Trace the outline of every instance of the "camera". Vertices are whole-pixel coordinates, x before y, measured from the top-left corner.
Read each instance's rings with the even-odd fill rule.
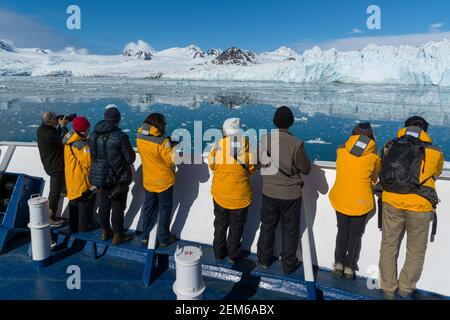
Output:
[[[73,114],[65,116],[67,115],[58,115],[56,118],[58,121],[64,118],[64,117],[70,122],[72,122],[77,116],[77,114],[75,113]]]

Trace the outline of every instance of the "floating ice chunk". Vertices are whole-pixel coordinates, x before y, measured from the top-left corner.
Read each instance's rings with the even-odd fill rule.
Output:
[[[306,117],[303,117],[299,118],[295,118],[293,119],[297,122],[307,122],[308,120],[308,118]]]
[[[320,138],[315,138],[317,139],[307,141],[304,143],[310,144],[314,144],[329,145],[332,143],[324,141]]]
[[[123,131],[124,133],[128,133],[132,131],[129,129],[124,129]]]

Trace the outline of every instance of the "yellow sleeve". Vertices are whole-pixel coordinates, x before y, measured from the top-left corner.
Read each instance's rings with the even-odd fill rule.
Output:
[[[246,156],[247,162],[247,167],[250,174],[253,174],[256,170],[257,167],[254,162],[254,157],[252,153],[251,152],[247,152]]]
[[[90,151],[89,146],[85,146],[80,152],[81,153],[80,158],[80,164],[82,167],[84,171],[89,172],[92,164],[92,159]]]
[[[208,156],[208,162],[209,168],[213,171],[217,170],[216,169],[216,165],[215,156],[216,154],[215,145],[211,150]]]
[[[159,146],[160,154],[163,160],[166,164],[170,166],[174,166],[175,164],[173,156],[174,147],[171,146],[169,139],[166,139],[163,143],[163,144]]]
[[[378,180],[378,176],[381,169],[381,159],[379,155],[377,155],[376,158],[374,167],[374,171],[372,176],[372,180],[373,184],[376,184]]]
[[[437,170],[436,170],[437,172],[435,176],[436,178],[442,174],[444,163],[444,157],[441,151],[438,161],[437,166]]]

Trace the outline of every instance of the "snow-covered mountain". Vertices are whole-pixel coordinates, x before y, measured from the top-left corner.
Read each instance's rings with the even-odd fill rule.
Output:
[[[432,42],[418,46],[402,46],[398,47],[370,45],[361,50],[343,52],[333,49],[324,51],[316,47],[299,54],[290,48],[282,47],[275,51],[258,54],[234,47],[222,51],[218,49],[211,49],[206,52],[194,45],[181,48],[171,48],[157,52],[138,43],[126,46],[122,55],[93,55],[84,50],[66,50],[61,52],[41,51],[37,49],[19,49],[4,41],[0,41],[0,75],[57,76],[113,76],[155,79],[171,79],[253,81],[271,81],[309,83],[335,83],[404,84],[450,86],[450,41],[444,40],[439,42]]]
[[[131,42],[126,45],[123,50],[123,56],[126,57],[133,57],[142,60],[147,60],[145,61],[151,60],[154,53],[154,51],[148,44],[143,41],[139,40],[137,43]]]
[[[14,52],[15,50],[14,46],[5,41],[0,40],[0,51]]]
[[[250,51],[240,49],[236,47],[231,47],[226,50],[220,54],[214,59],[210,63],[221,65],[236,65],[245,66],[259,63],[256,57],[256,54]]]
[[[194,45],[189,45],[189,46],[181,48],[177,47],[168,49],[161,51],[159,51],[156,55],[163,57],[182,58],[193,58],[191,59],[204,58],[207,54],[201,50],[198,46]]]
[[[223,50],[219,49],[212,48],[207,51],[207,56],[211,56],[215,57],[219,56],[222,52],[222,51]]]

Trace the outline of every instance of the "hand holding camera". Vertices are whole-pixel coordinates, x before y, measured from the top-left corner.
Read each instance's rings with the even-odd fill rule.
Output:
[[[62,127],[68,126],[67,125],[68,123],[73,121],[77,116],[77,113],[66,116],[64,115],[58,115],[56,118],[58,122],[58,124]]]

